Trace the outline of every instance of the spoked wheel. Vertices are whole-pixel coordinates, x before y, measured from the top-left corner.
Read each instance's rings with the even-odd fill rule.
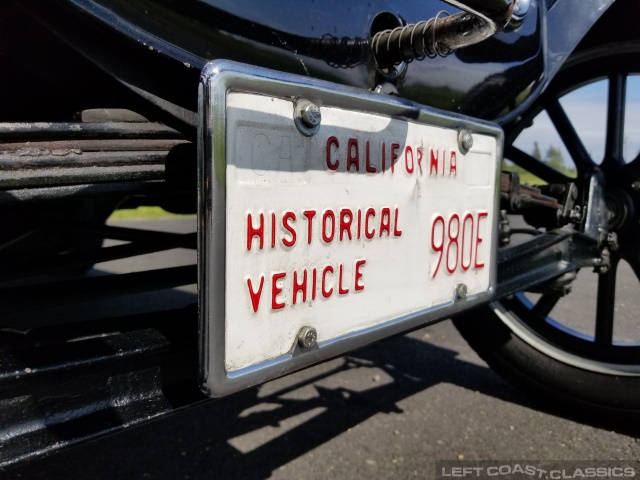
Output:
[[[610,268],[598,272],[580,271],[571,293],[541,289],[542,295],[522,292],[489,305],[456,320],[456,326],[474,349],[495,369],[536,396],[600,412],[640,414],[640,241],[640,154],[626,159],[624,152],[625,106],[627,102],[627,86],[630,75],[640,72],[640,44],[603,45],[574,55],[520,124],[526,125],[545,110],[575,164],[575,180],[515,147],[513,143],[524,129],[520,127],[509,133],[505,157],[548,183],[576,182],[585,200],[589,194],[588,181],[593,172],[602,172],[605,182],[605,195],[609,219],[609,230],[617,235],[610,238]],[[603,80],[608,83],[604,158],[595,158],[585,146],[561,103],[563,97],[579,88]],[[588,283],[594,284],[595,307],[569,322],[561,317],[571,308],[575,310],[586,296],[578,290]],[[626,315],[625,332],[621,334],[619,309],[615,297],[621,290],[621,281],[625,282],[624,288],[635,290],[631,312]],[[628,264],[624,279],[618,274],[623,260]]]

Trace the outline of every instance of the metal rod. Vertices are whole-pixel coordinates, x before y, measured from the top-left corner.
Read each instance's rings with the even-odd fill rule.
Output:
[[[16,140],[33,140],[37,139],[86,138],[114,139],[121,138],[184,138],[178,131],[159,123],[145,123],[109,122],[99,123],[38,122],[34,123],[0,123],[0,142],[7,139]]]
[[[599,275],[598,282],[596,311],[595,334],[595,341],[600,344],[605,345],[611,345],[613,341],[615,310],[616,282],[618,261],[614,261],[607,272]]]
[[[18,152],[22,155],[28,155],[32,152],[39,155],[40,153],[52,152],[59,157],[66,154],[79,151],[84,152],[102,152],[125,151],[131,152],[146,151],[167,151],[179,144],[190,143],[186,140],[174,139],[134,139],[86,139],[52,140],[0,143],[0,154],[14,153]]]
[[[146,180],[144,181],[128,181],[91,184],[90,183],[62,186],[44,186],[39,188],[21,189],[0,191],[0,205],[6,205],[27,202],[32,203],[57,200],[104,197],[120,197],[128,195],[161,195],[182,193],[187,194],[193,192],[182,184],[179,189],[174,185],[168,185],[165,181],[155,180]]]
[[[48,173],[63,168],[74,168],[85,169],[89,167],[100,167],[146,165],[164,165],[168,151],[129,151],[107,152],[86,152],[78,150],[71,150],[63,154],[37,153],[33,155],[17,154],[0,154],[0,168],[3,172],[3,176],[7,174],[17,174],[26,175],[30,171],[41,169]]]

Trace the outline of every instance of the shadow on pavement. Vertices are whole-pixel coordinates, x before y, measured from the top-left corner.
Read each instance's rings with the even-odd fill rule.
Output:
[[[280,467],[308,453],[377,415],[401,414],[404,410],[399,405],[403,400],[440,384],[450,384],[508,402],[539,410],[488,368],[460,359],[457,352],[427,343],[411,336],[394,338],[314,368],[220,400],[214,401],[111,437],[93,442],[6,472],[5,479],[76,478],[106,479],[121,478],[150,479],[205,478],[267,478]]]

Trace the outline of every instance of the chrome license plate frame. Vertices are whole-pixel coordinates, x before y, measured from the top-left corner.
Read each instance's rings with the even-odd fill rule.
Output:
[[[304,368],[390,336],[411,330],[471,308],[491,299],[496,285],[497,253],[497,220],[499,208],[499,176],[502,159],[503,135],[501,128],[494,124],[429,108],[404,100],[321,81],[227,61],[215,61],[208,64],[202,72],[199,93],[200,123],[198,146],[199,240],[198,250],[200,323],[200,376],[202,390],[210,396],[221,397]],[[290,120],[291,134],[285,132],[282,138],[293,138],[295,145],[287,150],[302,145],[305,155],[294,156],[310,163],[319,154],[314,150],[307,156],[315,132],[304,132],[304,128],[297,130],[295,118],[296,101],[306,99],[319,106],[323,116],[341,117],[336,112],[358,119],[370,119],[373,124],[383,118],[391,128],[406,128],[407,132],[429,132],[439,129],[447,146],[442,153],[442,177],[446,177],[445,155],[447,151],[455,152],[453,169],[449,158],[449,178],[460,176],[474,182],[472,174],[488,178],[489,183],[474,187],[478,192],[481,187],[482,205],[490,204],[484,224],[476,217],[477,227],[476,240],[484,241],[484,245],[475,244],[476,265],[478,265],[478,248],[482,249],[483,263],[475,272],[476,276],[482,276],[482,285],[466,293],[459,278],[468,278],[474,283],[472,276],[451,276],[448,297],[433,305],[426,304],[418,309],[414,307],[388,318],[325,338],[323,334],[322,305],[318,303],[318,314],[305,314],[317,331],[317,340],[308,348],[301,346],[293,334],[307,324],[292,325],[285,341],[292,343],[288,350],[251,357],[251,348],[247,353],[248,357],[235,366],[233,352],[236,347],[241,349],[244,341],[237,341],[237,335],[247,335],[248,343],[257,341],[250,335],[264,335],[266,330],[249,328],[251,318],[269,301],[260,294],[256,308],[257,276],[234,274],[233,269],[240,250],[229,253],[240,240],[247,238],[247,250],[257,250],[258,241],[270,242],[253,231],[253,237],[249,232],[249,221],[255,222],[260,212],[266,214],[268,229],[269,213],[263,205],[255,205],[255,216],[227,215],[230,208],[245,212],[244,199],[253,197],[246,192],[256,192],[256,199],[274,183],[284,192],[301,186],[290,185],[290,178],[296,179],[304,169],[277,170],[270,162],[268,153],[259,158],[265,158],[266,164],[258,169],[254,163],[248,167],[239,160],[246,151],[233,145],[244,145],[242,129],[248,132],[258,132],[262,124],[248,121],[252,102],[256,105],[256,117],[268,119],[266,110],[260,110],[259,104],[270,101],[281,106],[291,103],[291,118],[279,115],[277,129]],[[431,222],[431,248],[427,275],[435,277],[453,264],[452,255],[463,264],[449,275],[467,275],[467,270],[461,271],[464,266],[464,244],[461,258],[458,253],[452,254],[453,246],[444,255],[447,227],[452,230],[453,214],[442,215],[442,223],[433,212],[429,218]],[[338,154],[338,145],[358,136],[352,133],[346,136],[326,141],[326,172],[341,161],[329,157]],[[385,217],[381,205],[370,217],[377,215],[391,223],[386,232],[381,222],[379,226],[380,236],[392,236],[394,212],[398,234],[403,235],[398,225],[398,208],[390,207],[390,216]],[[364,149],[369,160],[369,143],[362,141],[355,151],[349,142],[348,151],[343,151],[341,159],[344,168],[345,160],[353,160],[358,147],[362,152],[361,168],[369,172],[369,164],[364,161]],[[470,153],[465,153],[457,140],[461,131],[471,132],[475,141]],[[283,301],[283,287],[267,274],[278,288],[272,286],[272,307],[278,307]],[[278,241],[293,240],[280,211],[278,218],[279,228],[285,235],[279,235]],[[351,286],[353,292],[363,285],[357,265],[352,272],[356,277]],[[405,170],[409,171],[408,139],[406,144],[394,152],[404,152]],[[231,286],[246,282],[247,295],[237,295]],[[426,153],[420,172],[426,173],[428,162],[433,161]],[[482,169],[466,159],[478,158],[482,155],[492,155],[477,163]],[[416,159],[417,147],[412,152],[413,170],[417,171]],[[341,214],[339,208],[343,203],[334,204],[336,217]],[[371,178],[382,174],[380,163]],[[342,172],[347,174],[356,170],[355,164]],[[350,240],[353,226],[343,232]],[[435,238],[441,231],[443,248]],[[312,182],[304,185],[313,191],[316,186]],[[459,221],[464,217],[466,209],[461,207]],[[473,253],[469,253],[467,265],[471,265]],[[470,237],[474,235],[473,218],[471,224]],[[238,310],[236,302],[244,302],[244,306]],[[235,330],[232,342],[226,337]],[[354,219],[357,213],[354,205],[351,214]],[[465,196],[471,187],[465,183],[462,188],[466,187]],[[276,311],[264,313],[268,319]],[[320,175],[318,168],[309,175]],[[357,216],[366,215],[364,207]],[[439,267],[434,266],[439,253]],[[229,162],[230,151],[234,154],[233,160]],[[396,155],[395,161],[400,162],[403,158]],[[245,228],[246,233],[238,233],[240,228]],[[472,239],[468,251],[473,252]],[[310,172],[314,165],[306,164]],[[311,230],[309,230],[309,245],[311,245]],[[293,302],[298,297],[294,289]],[[328,182],[323,188],[332,189]],[[481,224],[484,233],[480,239]],[[430,176],[434,172],[430,164]],[[438,164],[434,173],[438,176]],[[441,266],[443,258],[447,266]],[[305,282],[305,298],[308,287]],[[353,129],[360,135],[362,130]],[[273,180],[264,181],[265,176]],[[343,288],[342,283],[335,288]]]

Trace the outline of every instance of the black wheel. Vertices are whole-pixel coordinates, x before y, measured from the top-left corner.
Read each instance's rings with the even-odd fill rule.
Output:
[[[579,52],[573,56],[541,97],[522,120],[521,125],[529,125],[536,116],[545,110],[575,164],[575,183],[585,193],[588,177],[595,171],[600,170],[605,178],[607,207],[612,212],[609,228],[618,235],[619,248],[611,253],[611,267],[606,273],[581,270],[571,292],[564,298],[557,292],[545,291],[540,295],[522,292],[455,319],[456,326],[472,347],[497,371],[535,396],[573,407],[580,406],[599,413],[640,415],[640,288],[640,155],[624,156],[626,88],[631,75],[640,73],[640,46],[637,42],[602,46]],[[601,81],[608,82],[606,109],[606,132],[603,158],[588,151],[560,100],[580,87]],[[566,172],[561,172],[512,145],[525,128],[517,127],[507,134],[506,157],[548,183],[566,182]],[[635,289],[631,314],[626,317],[625,335],[619,336],[619,307],[615,299],[621,288],[619,267],[626,263],[625,289]],[[563,318],[567,312],[567,304],[574,305],[593,296],[593,309],[579,318],[579,325],[567,323]],[[593,284],[593,295],[585,295],[578,290],[588,283]]]

